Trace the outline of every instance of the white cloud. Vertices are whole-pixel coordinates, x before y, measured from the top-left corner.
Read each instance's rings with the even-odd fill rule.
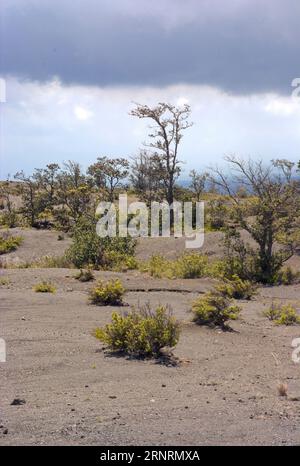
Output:
[[[300,99],[284,98],[278,96],[270,97],[270,99],[265,106],[266,112],[276,115],[281,116],[289,116],[297,114],[300,115]]]
[[[74,108],[74,113],[77,119],[83,121],[85,121],[89,119],[93,116],[93,113],[87,109],[81,106],[77,105]]]
[[[180,159],[187,162],[183,166],[185,177],[191,168],[201,169],[215,163],[222,163],[223,154],[234,153],[244,156],[262,157],[266,160],[282,157],[297,161],[299,157],[300,137],[300,102],[292,98],[283,98],[274,94],[243,96],[230,95],[210,86],[184,85],[170,86],[158,88],[139,86],[118,87],[66,86],[57,81],[45,83],[20,81],[12,78],[7,82],[7,103],[1,104],[2,120],[2,128],[1,151],[4,155],[0,168],[0,178],[24,168],[29,173],[34,167],[42,167],[51,161],[60,162],[70,159],[76,160],[86,166],[91,163],[101,154],[105,155],[129,157],[137,153],[142,144],[147,138],[149,121],[145,121],[129,116],[129,112],[135,102],[151,105],[166,101],[176,105],[188,102],[192,107],[191,121],[195,124],[186,131],[180,147]]]

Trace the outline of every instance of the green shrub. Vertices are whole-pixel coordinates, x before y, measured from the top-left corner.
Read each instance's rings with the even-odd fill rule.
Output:
[[[40,283],[35,285],[33,288],[35,292],[48,293],[55,293],[56,291],[56,289],[51,283],[44,281]]]
[[[81,282],[86,282],[94,280],[94,275],[91,269],[87,269],[85,270],[81,269],[80,271],[74,278],[80,281]]]
[[[184,279],[193,278],[200,278],[206,275],[207,273],[208,257],[206,256],[195,253],[185,254],[179,258],[174,262],[173,269],[173,276],[177,278],[186,278]]]
[[[181,278],[185,279],[192,278],[200,278],[209,274],[208,263],[208,257],[206,256],[195,253],[185,254],[173,261],[165,259],[162,255],[153,255],[150,260],[141,265],[141,270],[148,273],[155,278]]]
[[[66,257],[78,268],[83,268],[89,266],[91,266],[96,269],[113,269],[115,263],[110,261],[110,254],[113,253],[119,254],[119,260],[121,255],[128,257],[134,255],[136,244],[136,240],[129,237],[107,237],[103,238],[98,236],[96,232],[96,223],[84,220],[80,220],[75,229],[73,237],[73,243],[66,253]]]
[[[263,313],[269,320],[274,321],[275,324],[280,325],[291,325],[300,323],[300,318],[297,313],[295,308],[291,304],[283,305],[271,303],[273,304]]]
[[[0,255],[5,254],[11,252],[15,250],[19,247],[22,242],[22,237],[18,236],[9,236],[7,233],[0,236]]]
[[[138,268],[138,263],[135,257],[131,255],[121,252],[113,250],[108,251],[104,252],[104,256],[103,269],[116,271],[123,272],[129,270],[133,270]]]
[[[125,290],[122,284],[119,279],[111,280],[106,283],[100,280],[98,282],[95,287],[90,290],[90,300],[93,304],[102,305],[116,305],[122,303],[122,297],[125,292]]]
[[[2,286],[9,285],[10,283],[10,282],[9,278],[3,277],[1,277],[0,280],[0,285]]]
[[[194,322],[200,325],[204,325],[219,326],[226,329],[226,322],[229,320],[233,320],[237,319],[241,309],[237,306],[231,304],[231,300],[220,294],[215,292],[207,292],[202,296],[195,300],[192,305],[192,310],[194,314]]]
[[[255,294],[257,290],[257,286],[248,280],[243,280],[234,274],[231,280],[225,280],[225,283],[220,284],[215,287],[218,292],[224,296],[231,298],[238,299],[245,299],[249,300]]]
[[[300,279],[300,272],[295,272],[290,268],[292,267],[286,267],[279,271],[275,280],[276,285],[289,285],[297,283],[299,283]]]
[[[19,219],[16,211],[14,209],[10,211],[5,211],[1,214],[0,219],[0,224],[4,226],[9,228],[13,228],[17,226],[19,222],[18,221]]]
[[[39,268],[70,268],[74,267],[72,263],[70,262],[69,258],[66,257],[66,255],[60,256],[54,256],[46,255],[28,264],[28,267]]]
[[[147,261],[143,263],[140,267],[142,271],[147,272],[153,277],[156,278],[161,278],[165,276],[168,271],[169,266],[169,262],[160,255],[156,255],[152,255],[152,257]]]
[[[112,323],[108,324],[103,328],[97,328],[94,333],[95,337],[107,344],[109,349],[113,351],[119,351],[137,357],[159,357],[161,349],[167,347],[172,348],[178,343],[180,330],[179,324],[172,315],[169,309],[163,306],[158,306],[153,312],[148,305],[137,311],[132,311],[123,315],[116,313],[112,313]]]

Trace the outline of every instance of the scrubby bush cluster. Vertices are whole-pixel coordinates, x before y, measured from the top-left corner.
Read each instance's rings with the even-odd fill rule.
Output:
[[[210,291],[201,296],[193,302],[192,307],[192,311],[194,315],[194,320],[198,325],[218,326],[222,328],[228,328],[226,323],[230,320],[236,320],[241,310],[239,306],[233,304],[232,300],[224,296],[219,293]]]
[[[208,256],[196,253],[187,253],[174,260],[169,260],[160,255],[154,255],[147,261],[140,264],[140,270],[148,273],[155,278],[185,278],[183,279],[192,278],[200,278],[206,276],[210,276],[213,270],[217,274],[215,263],[209,263]]]
[[[178,343],[180,330],[179,324],[172,315],[169,309],[163,306],[158,306],[153,312],[149,305],[139,309],[131,311],[122,315],[117,313],[112,313],[112,322],[104,327],[95,329],[94,336],[107,345],[110,350],[115,351],[119,351],[137,357],[159,357],[161,349],[166,347],[171,348]]]
[[[297,312],[295,308],[290,304],[285,305],[272,303],[272,304],[264,313],[265,316],[276,324],[279,325],[287,325],[300,324],[300,317]]]
[[[94,280],[94,278],[95,278],[92,270],[91,269],[87,269],[85,270],[81,269],[79,273],[75,276],[75,280],[76,279],[81,282],[88,282]]]
[[[91,303],[98,305],[120,305],[122,302],[122,298],[125,292],[125,290],[122,284],[119,279],[104,282],[100,280],[97,283],[90,291],[89,296]]]
[[[239,277],[234,274],[230,280],[224,278],[224,282],[220,284],[215,287],[217,291],[221,294],[226,297],[237,299],[244,299],[249,300],[253,296],[254,296],[257,290],[257,286],[249,280],[243,280]]]
[[[0,235],[0,255],[5,254],[11,252],[15,250],[21,245],[22,241],[22,237],[18,236],[11,236],[7,233],[5,233]]]
[[[36,284],[33,288],[35,292],[44,293],[54,293],[56,292],[56,288],[51,283],[44,281],[43,282]]]
[[[136,244],[136,240],[130,237],[107,237],[103,238],[97,235],[95,221],[81,219],[75,228],[73,238],[73,243],[66,253],[66,258],[78,268],[91,267],[95,269],[125,270],[135,268],[136,266],[134,255]]]

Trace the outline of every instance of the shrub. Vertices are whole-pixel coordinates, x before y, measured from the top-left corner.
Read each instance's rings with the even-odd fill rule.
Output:
[[[34,289],[35,292],[48,293],[55,293],[56,291],[56,289],[51,283],[44,281],[40,283],[35,285],[33,289]]]
[[[195,300],[192,306],[192,310],[194,314],[194,322],[200,325],[204,325],[219,326],[222,328],[226,328],[226,322],[229,320],[233,320],[237,319],[241,309],[237,306],[231,304],[231,300],[220,294],[215,292],[207,292],[201,297]]]
[[[152,277],[157,278],[161,278],[165,275],[167,271],[169,266],[169,262],[160,255],[156,255],[152,255],[149,261],[146,262],[141,265],[141,270],[145,272],[148,272]]]
[[[141,270],[147,272],[155,278],[185,278],[183,279],[192,278],[199,278],[209,274],[208,263],[208,258],[209,257],[195,253],[190,254],[185,254],[173,261],[165,259],[162,255],[153,255],[148,262],[144,263],[141,267]]]
[[[252,283],[248,280],[243,280],[234,274],[231,280],[227,280],[223,283],[215,287],[218,292],[224,296],[231,298],[238,299],[245,299],[249,300],[255,294],[257,289],[256,285]]]
[[[66,257],[78,268],[83,268],[87,266],[92,266],[96,269],[104,268],[105,269],[114,268],[110,261],[110,253],[114,252],[126,256],[133,256],[135,251],[136,241],[135,239],[128,237],[107,237],[103,238],[98,236],[96,232],[96,226],[94,222],[89,222],[82,219],[78,224],[75,229],[73,237],[73,243],[66,253]]]
[[[3,254],[11,252],[15,250],[19,247],[22,242],[22,237],[18,236],[10,236],[7,234],[3,234],[0,238],[0,254]]]
[[[105,283],[101,280],[97,283],[95,287],[90,290],[90,300],[93,304],[102,305],[116,305],[122,303],[122,297],[125,292],[125,290],[122,284],[119,279],[115,279],[117,280],[112,280]]]
[[[169,309],[163,306],[158,306],[153,312],[148,305],[136,311],[132,311],[123,315],[116,313],[112,313],[112,323],[108,324],[103,328],[97,328],[94,333],[95,337],[107,344],[109,349],[113,351],[119,351],[137,357],[159,357],[161,349],[167,347],[172,348],[178,343],[180,330],[179,324],[172,315]]]
[[[28,267],[43,268],[71,268],[73,265],[70,261],[65,255],[61,256],[54,256],[46,255],[28,264]]]
[[[10,284],[10,280],[9,279],[5,277],[1,277],[0,280],[0,285],[5,286],[5,285],[9,285]]]
[[[122,272],[129,270],[133,270],[138,267],[138,263],[136,259],[131,255],[113,250],[104,252],[104,261],[102,269],[111,270]]]
[[[281,285],[288,285],[296,283],[299,283],[300,278],[300,274],[299,272],[295,272],[288,266],[279,271],[276,279],[275,280],[276,284]]]
[[[208,257],[206,256],[195,253],[190,254],[185,254],[174,262],[173,275],[178,278],[200,278],[204,276],[207,272]]]
[[[93,280],[94,280],[94,276],[92,271],[91,269],[87,269],[85,270],[81,269],[80,271],[74,278],[80,281],[81,282],[87,282]]]
[[[265,310],[264,314],[269,320],[274,321],[275,324],[280,325],[291,325],[300,323],[300,318],[297,313],[295,308],[291,304],[283,305],[275,305],[273,302],[271,306],[266,312]]]

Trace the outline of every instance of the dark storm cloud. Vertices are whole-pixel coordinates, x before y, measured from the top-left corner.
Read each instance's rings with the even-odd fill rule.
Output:
[[[2,41],[1,73],[35,80],[46,81],[57,75],[65,84],[73,83],[104,86],[109,85],[149,85],[160,86],[181,83],[212,85],[233,93],[249,93],[275,91],[285,94],[291,92],[290,82],[300,75],[299,57],[300,53],[300,0],[162,0],[158,1],[140,0],[59,0],[5,0],[2,10]]]

